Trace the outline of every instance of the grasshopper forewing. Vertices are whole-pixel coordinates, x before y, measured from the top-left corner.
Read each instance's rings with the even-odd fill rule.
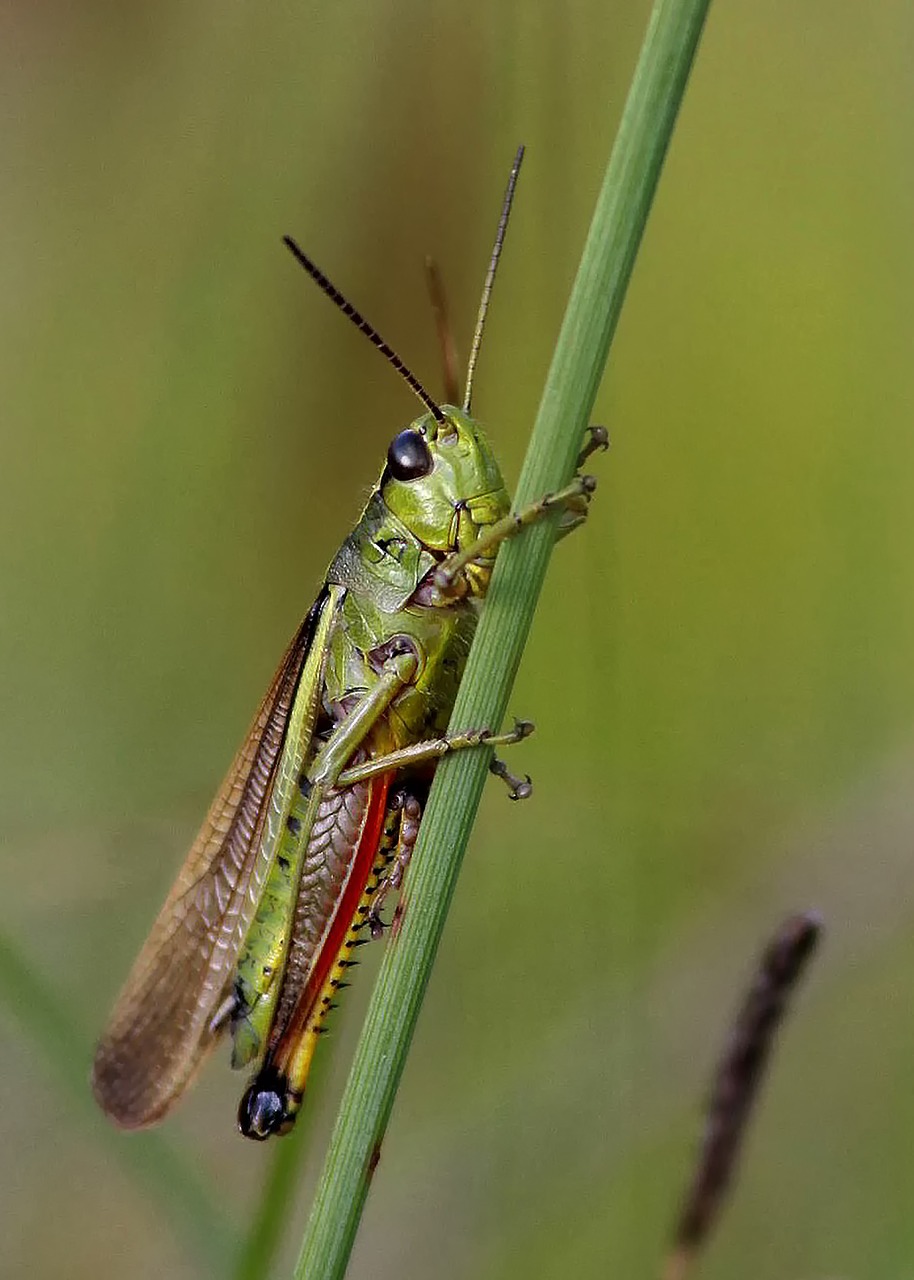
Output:
[[[233,1066],[255,1069],[238,1114],[242,1133],[257,1139],[289,1131],[300,1105],[312,1054],[334,995],[343,986],[353,947],[382,930],[376,902],[388,887],[397,887],[418,832],[422,806],[437,760],[448,750],[518,740],[528,727],[500,736],[481,730],[448,739],[446,729],[498,547],[503,540],[558,507],[565,511],[567,528],[582,520],[594,482],[580,475],[564,490],[513,514],[498,465],[482,430],[469,415],[473,371],[523,149],[512,169],[474,336],[463,406],[437,405],[383,339],[291,241],[287,243],[302,266],[391,362],[423,402],[426,412],[392,440],[380,480],[355,527],[331,563],[323,589],[289,647],[259,711],[116,1004],[96,1055],[92,1085],[102,1109],[123,1128],[141,1127],[159,1120],[179,1099],[207,1052],[224,1030],[231,1032]],[[496,769],[520,795],[529,791],[499,763]]]
[[[93,1089],[102,1107],[119,1125],[129,1128],[151,1124],[167,1112],[183,1091],[219,1034],[218,1011],[230,993],[239,950],[252,920],[270,865],[270,854],[262,842],[265,820],[290,716],[312,641],[319,610],[317,604],[308,614],[287,651],[123,989],[97,1051],[93,1072]]]

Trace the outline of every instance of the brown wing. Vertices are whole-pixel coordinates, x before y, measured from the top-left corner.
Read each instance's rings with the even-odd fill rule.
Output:
[[[322,594],[292,641],[124,987],[96,1052],[91,1085],[101,1107],[120,1127],[137,1128],[156,1122],[175,1104],[220,1032],[212,1022],[229,992],[238,955],[259,900],[270,862],[260,852],[260,836],[299,678],[327,594]]]

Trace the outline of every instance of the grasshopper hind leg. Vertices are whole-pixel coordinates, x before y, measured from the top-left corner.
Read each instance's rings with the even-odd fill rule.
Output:
[[[381,939],[386,926],[381,915],[381,907],[390,890],[399,890],[418,838],[421,820],[428,791],[428,785],[418,781],[398,790],[391,799],[391,809],[396,815],[396,828],[390,841],[388,867],[379,883],[366,918],[372,939]]]
[[[275,1135],[284,1135],[292,1129],[301,1106],[312,1055],[318,1038],[327,1030],[324,1019],[336,1006],[335,997],[348,983],[345,972],[358,961],[351,959],[352,951],[369,940],[361,934],[367,925],[374,937],[383,930],[377,908],[388,887],[398,889],[415,844],[428,784],[420,775],[391,794],[387,799],[382,831],[369,876],[339,951],[321,989],[316,994],[292,1052],[279,1053],[279,1062],[271,1049],[246,1089],[239,1105],[238,1126],[243,1136],[261,1141]]]

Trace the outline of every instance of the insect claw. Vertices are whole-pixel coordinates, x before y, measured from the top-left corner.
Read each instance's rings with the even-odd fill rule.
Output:
[[[529,798],[533,789],[531,776],[528,773],[521,782],[517,783],[509,793],[509,798],[516,801]]]
[[[588,457],[598,450],[606,451],[609,446],[609,434],[605,427],[592,425],[587,428],[589,438],[581,450],[576,463],[576,470],[580,469]]]
[[[534,732],[535,726],[532,721],[515,718],[513,731],[516,736],[516,741],[521,741],[528,737]]]
[[[520,778],[512,774],[505,763],[499,757],[494,757],[489,767],[491,773],[504,781],[509,789],[509,799],[518,800],[529,798],[533,790],[532,781],[529,775]]]

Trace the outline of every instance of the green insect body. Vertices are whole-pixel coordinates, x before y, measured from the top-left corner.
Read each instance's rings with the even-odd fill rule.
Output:
[[[372,731],[372,753],[378,757],[445,732],[492,562],[475,563],[467,581],[468,595],[445,606],[416,602],[420,587],[445,553],[474,545],[481,530],[507,515],[509,500],[495,459],[477,424],[459,409],[442,405],[447,431],[429,414],[413,423],[399,438],[426,441],[431,468],[427,476],[398,481],[388,466],[361,517],[330,566],[319,624],[309,657],[313,679],[322,681],[325,726],[357,697],[377,685],[379,675],[371,658],[394,640],[405,641],[415,654],[419,669]],[[268,816],[268,829],[282,825],[267,883],[238,964],[232,1020],[233,1066],[245,1066],[261,1055],[274,1014],[294,920],[293,907],[314,822],[320,818],[310,793],[299,786],[305,761],[300,737],[312,737],[314,718],[303,715],[298,733],[291,724]],[[328,863],[324,817],[318,828],[308,899],[331,906],[340,894],[339,868]],[[312,936],[312,958],[323,936],[309,919],[297,922],[295,937]],[[455,507],[452,494],[467,494],[467,505]],[[319,877],[322,864],[327,869],[323,885]],[[319,906],[313,914],[325,925]]]
[[[322,749],[335,733],[351,733],[358,706],[367,706],[381,686],[385,656],[394,656],[414,668],[358,747],[372,760],[444,734],[495,555],[478,558],[445,600],[433,577],[441,557],[475,547],[482,532],[507,516],[510,504],[497,463],[477,423],[459,409],[442,405],[443,422],[429,414],[417,420],[392,443],[386,468],[360,519],[330,566],[320,621],[333,614],[326,636],[322,709],[312,757],[294,787],[284,836],[269,876],[264,897],[239,961],[232,1022],[238,1064],[264,1057],[260,1073],[242,1103],[242,1129],[253,1136],[287,1126],[305,1086],[299,1046],[307,1031],[312,1042],[324,1016],[326,992],[316,990],[312,975],[324,949],[335,946],[334,928],[347,880],[357,865],[356,854],[379,806],[385,805],[391,779],[384,776],[319,796],[309,784]],[[296,914],[295,899],[308,905]]]
[[[163,1117],[184,1092],[212,1046],[230,1030],[233,1066],[255,1068],[239,1109],[239,1128],[257,1140],[288,1131],[300,1106],[315,1045],[336,992],[344,985],[353,948],[381,931],[378,903],[389,888],[398,888],[419,830],[421,808],[437,762],[446,751],[517,741],[530,729],[524,724],[501,736],[481,729],[447,737],[447,726],[499,544],[529,524],[559,510],[566,530],[583,520],[594,482],[579,475],[565,489],[513,514],[497,462],[482,430],[469,414],[472,375],[521,153],[512,171],[474,338],[463,408],[436,404],[386,344],[293,243],[287,242],[304,268],[398,369],[429,410],[391,441],[381,478],[355,527],[331,563],[324,586],[289,647],[115,1007],[96,1054],[92,1085],[101,1107],[123,1128],[143,1127]],[[521,796],[530,790],[495,760],[491,765]],[[580,460],[606,439],[595,434]]]

